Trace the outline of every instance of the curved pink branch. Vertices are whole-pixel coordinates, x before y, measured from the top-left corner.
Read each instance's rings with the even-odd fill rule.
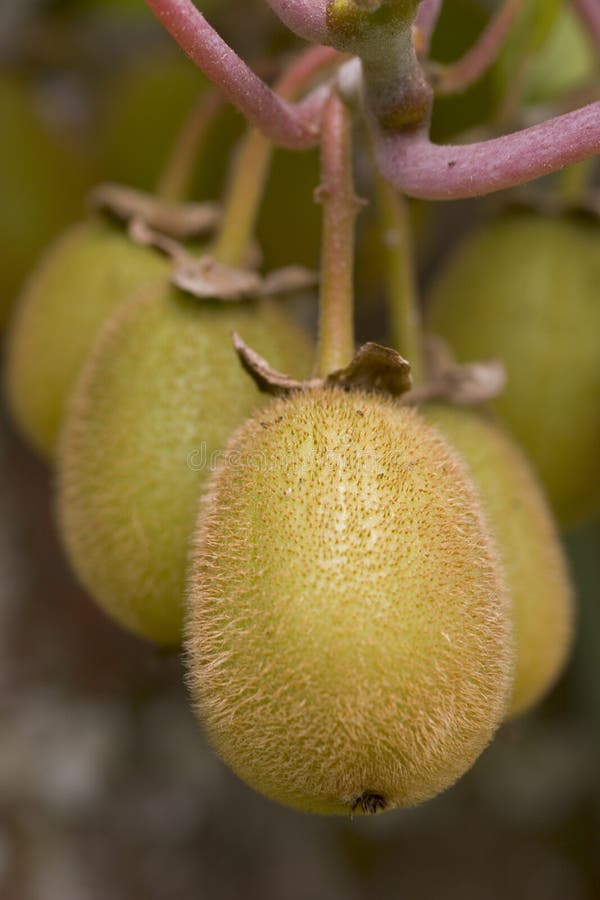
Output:
[[[318,43],[325,43],[327,36],[327,23],[326,16],[327,0],[267,0],[268,4],[284,24],[297,35],[307,40]]]
[[[504,0],[500,8],[492,18],[475,44],[461,59],[454,63],[439,68],[439,82],[436,88],[436,93],[445,94],[462,92],[481,77],[485,72],[495,61],[523,4],[523,0]]]
[[[572,4],[583,21],[590,33],[592,38],[600,50],[600,3],[596,0],[571,0]]]
[[[276,144],[293,148],[301,148],[315,145],[319,139],[319,120],[326,97],[322,92],[307,97],[303,104],[291,104],[277,95],[246,65],[210,25],[191,0],[146,0],[147,4],[189,57],[221,91],[229,101],[243,113],[247,119]]]
[[[443,0],[421,0],[415,21],[415,25],[418,35],[418,56],[427,57],[431,41],[441,10]]]
[[[440,146],[432,144],[424,130],[403,132],[395,135],[376,134],[376,153],[378,164],[385,178],[399,190],[411,196],[433,200],[454,199],[478,196],[523,184],[600,153],[600,101],[518,132],[484,142],[461,146]]]

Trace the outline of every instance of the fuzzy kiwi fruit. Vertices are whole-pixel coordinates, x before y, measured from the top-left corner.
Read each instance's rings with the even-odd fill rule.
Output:
[[[75,572],[97,602],[123,626],[158,643],[177,644],[181,637],[182,607],[188,542],[194,527],[198,498],[218,455],[232,431],[259,406],[264,399],[242,368],[232,347],[231,332],[235,331],[277,367],[303,377],[308,370],[310,351],[304,335],[273,302],[222,303],[197,301],[165,284],[136,296],[116,312],[103,329],[76,386],[65,425],[58,462],[60,519],[64,541]]]
[[[565,556],[557,534],[548,504],[532,469],[522,451],[495,422],[472,410],[438,405],[424,408],[425,418],[438,428],[449,442],[463,457],[479,490],[482,504],[497,542],[512,600],[516,654],[516,670],[509,715],[513,716],[527,711],[545,695],[557,679],[566,661],[571,644],[573,619],[573,595]]]
[[[193,700],[216,750],[243,780],[273,799],[304,811],[325,814],[371,813],[421,802],[449,786],[476,761],[505,714],[512,683],[513,659],[510,614],[503,576],[472,482],[459,457],[418,414],[385,397],[323,388],[276,400],[240,428],[230,441],[202,503],[188,580],[187,654]]]
[[[32,95],[26,86],[16,79],[0,74],[0,120],[2,124],[2,138],[0,142],[0,263],[0,326],[4,322],[24,279],[39,253],[57,232],[80,214],[85,180],[76,160],[72,159],[65,148],[48,130],[37,113]]]
[[[600,305],[597,298],[600,281],[600,227],[594,222],[575,217],[547,218],[532,212],[506,214],[467,237],[440,272],[431,292],[428,326],[449,341],[461,362],[492,356],[502,359],[507,373],[507,388],[492,406],[524,448],[540,476],[557,517],[563,525],[570,525],[591,515],[600,505],[600,368],[598,348]]]
[[[132,291],[165,276],[167,264],[164,258],[151,249],[137,246],[120,230],[100,220],[92,220],[72,226],[47,251],[27,283],[13,320],[8,347],[6,378],[7,396],[15,420],[35,448],[47,458],[54,458],[57,437],[72,387],[102,324],[119,303],[123,302]]]

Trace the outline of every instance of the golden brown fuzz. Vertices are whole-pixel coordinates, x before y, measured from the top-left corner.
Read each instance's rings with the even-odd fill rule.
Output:
[[[62,437],[58,463],[58,503],[62,537],[73,568],[94,599],[123,626],[151,640],[165,644],[179,644],[181,636],[188,543],[194,529],[198,499],[208,479],[215,455],[221,452],[232,432],[266,400],[243,370],[230,341],[234,330],[282,370],[304,375],[312,353],[304,335],[276,304],[270,301],[233,304],[198,301],[164,284],[134,295],[107,321],[75,387]]]
[[[81,370],[105,321],[133,293],[167,278],[168,268],[166,260],[154,251],[134,244],[123,232],[101,220],[90,219],[73,226],[52,243],[36,266],[21,296],[9,337],[6,371],[6,393],[13,415],[23,434],[36,450],[50,461],[55,459],[59,432],[66,413],[69,398]]]
[[[517,661],[513,695],[509,712],[512,716],[526,712],[548,692],[561,672],[571,647],[573,624],[573,594],[566,561],[549,507],[530,465],[516,443],[494,421],[470,410],[436,405],[425,408],[424,415],[466,460],[481,495],[482,504],[496,538],[512,598]]]
[[[384,397],[331,390],[306,391],[272,403],[237,431],[217,469],[202,508],[189,577],[187,649],[192,697],[217,751],[242,779],[274,799],[306,811],[328,814],[370,813],[421,802],[452,784],[478,757],[506,713],[514,665],[509,607],[502,572],[473,487],[459,458],[419,415]]]

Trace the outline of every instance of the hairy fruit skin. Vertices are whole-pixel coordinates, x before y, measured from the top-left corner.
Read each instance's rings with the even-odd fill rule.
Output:
[[[441,272],[433,288],[428,324],[431,330],[443,336],[455,350],[460,361],[471,361],[491,356],[500,358],[507,371],[507,388],[492,406],[524,448],[541,478],[559,522],[568,526],[591,515],[600,506],[600,367],[598,354],[600,262],[598,224],[572,219],[548,219],[533,213],[508,214],[467,238]]]
[[[315,814],[350,814],[417,804],[449,786],[474,763],[505,715],[513,674],[511,624],[503,577],[473,486],[459,458],[418,414],[385,397],[330,389],[302,392],[273,402],[234,434],[202,504],[189,576],[187,632],[189,683],[195,706],[216,750],[244,781],[278,802]]]
[[[13,320],[8,346],[6,390],[13,417],[37,451],[50,460],[55,456],[57,440],[71,390],[102,325],[116,307],[125,301],[130,293],[164,277],[168,269],[165,259],[153,251],[133,244],[124,233],[100,220],[90,220],[71,227],[47,250],[27,284]]]
[[[59,508],[63,539],[76,574],[98,603],[123,626],[157,643],[176,645],[181,641],[182,611],[188,545],[196,517],[198,499],[216,458],[233,432],[264,400],[239,363],[231,342],[231,332],[236,329],[246,341],[280,367],[303,376],[310,352],[304,336],[274,304],[199,302],[163,284],[129,300],[106,324],[75,388],[63,434],[58,464]]]
[[[32,97],[20,81],[2,76],[0,80],[0,120],[2,124],[2,139],[0,143],[0,194],[2,201],[0,212],[0,326],[2,326],[30,267],[44,247],[60,229],[81,214],[85,178],[63,145],[50,134],[37,114]]]
[[[571,648],[574,616],[573,593],[565,556],[545,497],[530,465],[521,450],[498,425],[474,411],[435,404],[424,409],[425,418],[438,428],[446,439],[463,457],[479,490],[483,508],[496,539],[512,601],[516,655],[516,670],[509,716],[520,715],[532,708],[551,688],[561,673]]]

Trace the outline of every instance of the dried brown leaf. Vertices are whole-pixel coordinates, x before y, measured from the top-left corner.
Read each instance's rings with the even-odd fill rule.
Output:
[[[299,381],[272,368],[266,360],[255,351],[250,348],[237,333],[233,333],[232,338],[234,346],[243,367],[255,382],[260,391],[275,396],[285,396],[291,392],[304,389],[309,386],[318,386],[321,382],[317,379],[312,381]]]
[[[412,388],[411,366],[396,350],[372,342],[368,342],[359,348],[350,364],[345,368],[332,373],[326,379],[327,384],[336,385],[341,387],[383,392],[396,396],[401,396]]]
[[[221,217],[219,207],[211,203],[186,203],[178,204],[166,203],[155,197],[133,188],[116,184],[107,183],[98,186],[89,194],[88,203],[91,209],[104,212],[121,221],[128,223],[134,220],[141,220],[151,229],[173,238],[182,240],[211,233],[218,226]]]

